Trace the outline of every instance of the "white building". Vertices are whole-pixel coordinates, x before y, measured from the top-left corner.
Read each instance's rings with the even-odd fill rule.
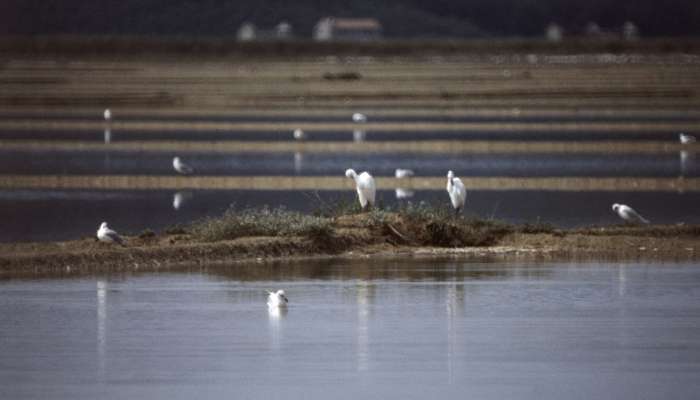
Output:
[[[382,36],[382,27],[378,20],[371,18],[339,18],[328,17],[320,19],[314,28],[313,36],[316,41],[329,41],[333,40],[342,41],[371,41],[380,39]]]

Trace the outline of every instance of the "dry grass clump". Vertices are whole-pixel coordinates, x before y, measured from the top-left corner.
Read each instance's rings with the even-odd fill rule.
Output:
[[[333,234],[332,221],[327,218],[308,215],[279,208],[272,209],[267,207],[238,210],[232,208],[226,211],[221,217],[213,218],[208,218],[193,225],[191,231],[194,237],[202,241],[211,242],[236,239],[242,237],[265,236],[305,236],[318,241]]]

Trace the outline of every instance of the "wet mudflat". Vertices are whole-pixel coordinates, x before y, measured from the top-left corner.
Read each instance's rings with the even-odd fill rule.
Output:
[[[143,274],[34,276],[0,281],[0,315],[5,322],[0,334],[0,393],[3,398],[181,398],[204,397],[326,398],[330,391],[337,398],[422,398],[436,396],[539,399],[580,398],[624,399],[692,397],[700,388],[696,378],[700,370],[700,268],[691,264],[561,264],[483,263],[413,259],[376,261],[364,260],[242,265],[157,275]],[[267,310],[265,289],[285,288],[291,304],[285,311]]]

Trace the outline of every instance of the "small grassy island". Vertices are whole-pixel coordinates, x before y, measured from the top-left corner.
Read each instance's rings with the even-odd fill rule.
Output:
[[[163,270],[256,260],[314,257],[409,257],[413,256],[546,260],[634,260],[697,261],[700,247],[700,225],[645,226],[623,225],[569,229],[560,229],[544,223],[514,225],[492,220],[455,217],[445,208],[438,208],[420,204],[393,210],[376,209],[363,213],[349,206],[320,211],[311,215],[286,210],[281,208],[231,209],[219,217],[202,220],[186,226],[173,226],[157,234],[149,229],[137,235],[125,235],[126,247],[97,242],[94,237],[64,242],[0,244],[0,273],[75,271],[88,272],[142,270]]]

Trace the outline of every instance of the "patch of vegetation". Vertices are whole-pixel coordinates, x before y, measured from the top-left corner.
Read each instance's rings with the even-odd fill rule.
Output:
[[[333,81],[338,80],[347,81],[354,80],[358,80],[362,78],[360,74],[356,72],[339,72],[337,73],[327,72],[322,75],[324,80],[328,80]]]
[[[137,237],[141,239],[152,238],[156,236],[155,232],[150,229],[144,229]]]
[[[170,235],[178,235],[187,234],[188,232],[187,227],[181,224],[177,224],[172,226],[165,228],[164,233]]]
[[[454,216],[446,207],[436,207],[423,203],[411,204],[399,210],[398,214],[412,234],[420,244],[424,245],[448,247],[465,246],[487,246],[495,244],[506,235],[517,231],[513,226],[497,221],[472,218],[466,219],[460,216]]]
[[[573,233],[595,236],[626,236],[649,237],[656,237],[660,238],[669,237],[700,237],[700,225],[686,225],[682,224],[674,225],[628,225],[620,225],[601,227],[594,227],[582,228],[571,231]]]
[[[191,231],[195,238],[207,242],[212,242],[224,240],[230,240],[242,237],[265,236],[305,236],[315,240],[324,240],[332,235],[333,231],[330,219],[322,217],[308,215],[279,208],[271,209],[267,207],[243,209],[239,211],[232,208],[226,211],[223,216],[216,218],[208,218],[193,225]]]

